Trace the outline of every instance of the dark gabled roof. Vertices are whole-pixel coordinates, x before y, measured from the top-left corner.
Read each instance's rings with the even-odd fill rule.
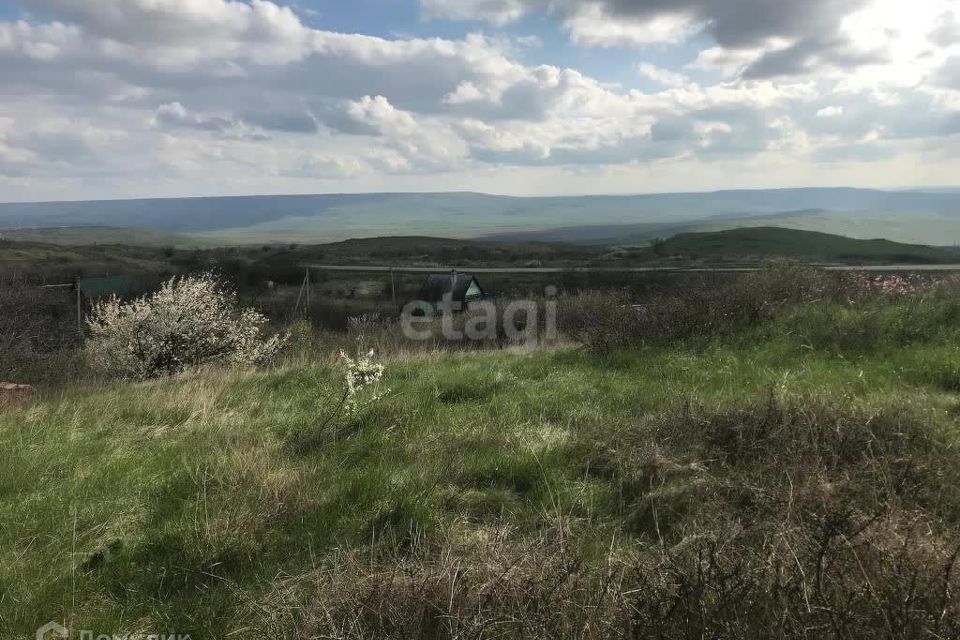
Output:
[[[438,303],[443,301],[446,296],[452,294],[451,298],[455,301],[464,301],[468,290],[475,279],[473,275],[465,273],[455,274],[429,274],[421,290],[421,300],[431,303]],[[478,281],[476,286],[482,290]]]
[[[77,285],[83,295],[92,298],[109,295],[122,295],[130,293],[137,289],[137,284],[135,280],[128,276],[119,275],[114,276],[82,278],[77,281]]]

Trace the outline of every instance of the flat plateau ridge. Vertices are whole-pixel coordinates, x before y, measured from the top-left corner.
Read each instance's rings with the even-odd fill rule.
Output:
[[[468,193],[390,193],[180,198],[0,204],[0,228],[6,238],[67,243],[137,242],[155,245],[197,246],[267,243],[319,243],[355,238],[395,235],[401,221],[405,235],[463,238],[487,238],[508,241],[539,240],[588,244],[639,243],[684,232],[716,231],[746,227],[772,226],[836,234],[860,239],[883,238],[911,244],[946,245],[960,244],[960,193],[947,191],[887,191],[845,188],[813,188],[805,189],[753,190],[613,196],[515,197]],[[130,229],[151,231],[142,235]]]

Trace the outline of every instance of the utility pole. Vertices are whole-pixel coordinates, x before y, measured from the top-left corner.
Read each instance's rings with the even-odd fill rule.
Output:
[[[306,314],[308,319],[309,319],[311,299],[310,282],[310,269],[311,268],[307,267],[306,274]]]
[[[457,309],[457,305],[459,301],[455,301],[457,281],[458,277],[457,269],[453,267],[451,277],[451,286],[449,298],[446,302],[447,307],[446,312],[451,314]]]
[[[78,279],[75,284],[76,292],[76,313],[78,337],[78,342],[82,347],[84,340],[84,336],[82,324],[82,305],[80,279]]]
[[[307,266],[304,280],[298,293],[298,296],[293,314],[294,321],[297,319],[301,302],[304,296],[304,292],[309,282],[309,268]]]
[[[395,272],[393,267],[391,267],[390,271],[391,287],[392,299],[394,307],[397,307],[396,287],[395,278]]]

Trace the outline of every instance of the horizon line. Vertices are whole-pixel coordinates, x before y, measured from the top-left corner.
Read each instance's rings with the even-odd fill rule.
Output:
[[[960,186],[928,185],[922,186],[881,188],[873,187],[840,186],[770,187],[750,187],[684,191],[659,191],[619,193],[565,194],[543,195],[520,195],[496,193],[468,190],[458,191],[382,191],[283,193],[264,193],[176,196],[136,196],[107,198],[47,200],[22,200],[0,201],[0,205],[66,204],[108,202],[136,202],[140,201],[263,198],[385,196],[414,196],[471,195],[501,198],[524,199],[543,199],[612,198],[624,198],[673,195],[710,195],[724,193],[749,192],[838,190],[869,191],[884,193],[928,193],[932,194],[954,191],[960,192]]]

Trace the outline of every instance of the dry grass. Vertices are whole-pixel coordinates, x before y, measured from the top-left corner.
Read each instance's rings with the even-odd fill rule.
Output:
[[[259,637],[272,637],[293,624],[302,638],[791,638],[952,638],[960,634],[959,574],[955,567],[960,547],[956,526],[960,501],[952,451],[921,416],[894,408],[871,411],[846,410],[813,398],[771,399],[764,403],[711,410],[685,406],[650,417],[644,427],[619,432],[606,465],[593,468],[619,485],[620,528],[603,547],[583,547],[584,521],[547,514],[533,538],[504,523],[479,528],[463,520],[439,538],[411,530],[410,544],[397,551],[383,545],[335,552],[309,573],[279,580],[255,618]]]

